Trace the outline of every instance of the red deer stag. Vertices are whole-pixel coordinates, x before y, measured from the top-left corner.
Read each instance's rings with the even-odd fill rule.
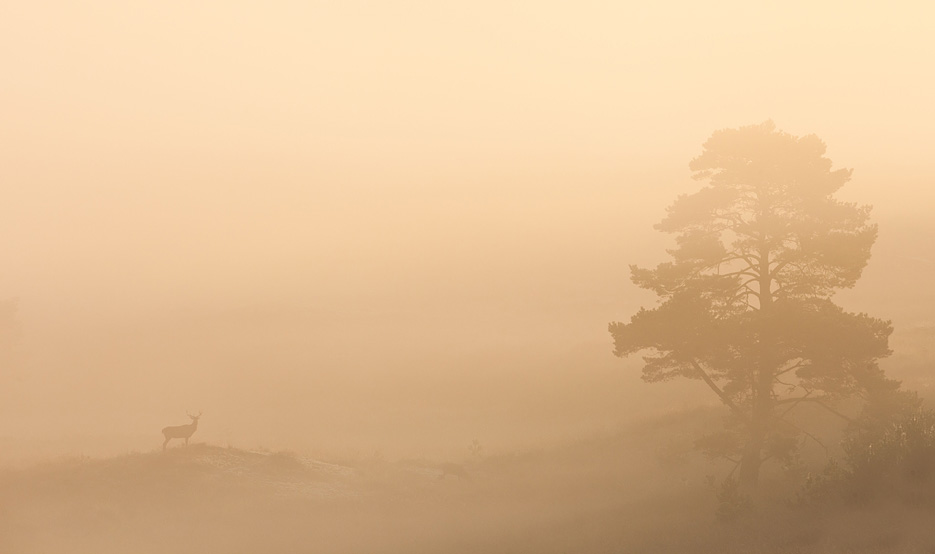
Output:
[[[197,429],[198,421],[201,415],[201,412],[197,415],[186,414],[191,418],[192,423],[185,425],[165,427],[162,431],[165,438],[163,445],[163,450],[165,450],[168,443],[171,439],[177,438],[181,438],[185,440],[185,444],[188,445],[189,439]]]

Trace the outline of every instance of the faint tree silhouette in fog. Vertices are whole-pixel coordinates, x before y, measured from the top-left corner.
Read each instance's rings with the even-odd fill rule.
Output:
[[[676,234],[676,247],[668,251],[672,259],[651,269],[630,266],[633,283],[660,296],[660,305],[650,310],[643,308],[626,323],[613,322],[609,327],[618,357],[646,351],[643,379],[651,383],[679,378],[701,379],[732,413],[723,433],[703,445],[739,461],[739,480],[744,491],[756,488],[762,461],[790,456],[797,444],[796,435],[803,432],[785,419],[798,405],[813,404],[842,416],[832,403],[845,397],[883,395],[897,391],[899,383],[886,378],[876,361],[888,355],[889,322],[845,311],[830,300],[835,290],[854,286],[868,260],[878,228],[869,222],[870,207],[840,201],[831,196],[850,179],[851,169],[832,170],[823,141],[813,135],[798,137],[777,130],[772,122],[715,132],[703,146],[702,153],[689,164],[694,178],[706,184],[697,192],[678,197],[656,229]]]

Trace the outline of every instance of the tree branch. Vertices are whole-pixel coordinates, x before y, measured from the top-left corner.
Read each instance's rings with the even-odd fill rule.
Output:
[[[820,446],[822,447],[826,455],[826,457],[830,457],[830,453],[828,448],[822,441],[812,434],[804,429],[789,421],[783,418],[782,415],[785,415],[785,413],[779,416],[773,416],[777,419],[790,426],[802,433],[813,440]]]
[[[760,260],[759,256],[755,254],[746,253],[742,253],[737,255],[734,259],[742,259],[748,263],[752,267],[758,267],[760,264]]]
[[[748,270],[744,269],[745,270],[741,270],[725,273],[718,273],[718,275],[724,277],[744,275],[755,279],[759,279],[759,275],[752,272]]]
[[[831,413],[851,423],[855,423],[854,419],[836,410],[824,402],[825,399],[818,397],[810,398],[808,397],[811,392],[810,390],[805,396],[800,397],[776,400],[775,405],[784,404],[794,402],[793,408],[801,402],[812,402],[817,404]]]
[[[796,398],[794,403],[782,413],[779,417],[782,418],[798,405],[802,401],[803,401],[812,394],[812,390],[808,390],[806,394],[802,397]],[[785,402],[777,401],[777,404]]]
[[[813,391],[809,390],[804,396],[780,399],[775,401],[775,404],[778,405],[790,403],[796,403],[807,400],[812,401],[817,400],[817,398],[808,398]]]
[[[835,415],[851,423],[855,423],[854,419],[836,410],[823,402],[821,398],[809,399],[816,403]]]
[[[805,365],[804,361],[799,361],[799,362],[788,368],[786,368],[775,374],[776,379],[777,378],[782,375],[789,372],[790,371],[803,367]]]
[[[746,262],[750,268],[754,268],[758,267],[758,264],[753,263],[752,255],[742,254],[738,254],[734,255],[729,255],[721,259],[718,263],[721,264],[728,263],[733,261],[742,260]]]
[[[715,382],[693,358],[688,361],[704,381],[718,396],[722,401],[727,406],[740,417],[745,420],[747,419],[746,415],[741,408],[734,403],[731,399]]]
[[[796,260],[793,258],[789,258],[779,262],[771,271],[773,273],[777,273],[789,264],[794,262]]]

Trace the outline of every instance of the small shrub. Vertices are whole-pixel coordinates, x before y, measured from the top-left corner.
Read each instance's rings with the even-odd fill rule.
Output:
[[[935,411],[920,409],[897,419],[889,425],[860,429],[850,433],[842,444],[850,472],[848,480],[855,498],[859,500],[870,500],[885,496],[894,496],[902,500],[935,504]]]
[[[831,459],[823,470],[818,473],[808,473],[804,484],[798,492],[794,504],[822,504],[841,499],[844,486],[850,475],[837,460]]]
[[[832,460],[821,474],[809,477],[799,496],[803,502],[824,502],[834,498],[850,502],[864,503],[886,499],[915,504],[935,506],[935,412],[921,408],[896,417],[889,421],[855,427],[847,433],[842,443],[844,454],[841,464]]]

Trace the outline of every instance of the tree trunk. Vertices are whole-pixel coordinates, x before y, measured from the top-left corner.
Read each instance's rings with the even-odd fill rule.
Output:
[[[758,331],[759,351],[756,374],[752,387],[752,397],[753,403],[750,415],[749,434],[741,459],[739,477],[741,490],[750,495],[757,489],[762,458],[766,437],[772,420],[774,399],[772,393],[774,374],[774,354],[772,346],[774,339],[770,323],[773,299],[771,290],[772,282],[770,273],[769,248],[762,240],[759,252],[759,327]]]
[[[742,491],[750,495],[757,489],[764,447],[772,416],[773,400],[771,395],[772,373],[763,369],[754,399],[754,403],[749,424],[749,435],[742,454],[739,471],[739,479]]]
[[[739,481],[741,490],[747,494],[751,494],[756,490],[758,483],[760,467],[762,461],[761,457],[765,436],[765,427],[761,422],[751,421],[750,435],[744,449],[740,463],[739,474]]]

